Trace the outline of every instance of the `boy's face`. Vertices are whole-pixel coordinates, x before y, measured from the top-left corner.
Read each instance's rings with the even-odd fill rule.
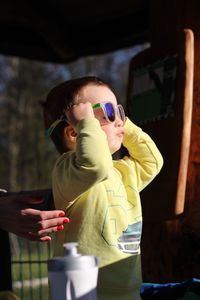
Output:
[[[114,121],[109,123],[105,118],[102,110],[101,108],[99,109],[95,109],[94,113],[96,118],[99,120],[101,126],[107,137],[109,147],[111,154],[115,153],[116,151],[120,149],[122,142],[124,133],[123,122],[119,117],[117,114],[116,117]],[[99,103],[105,104],[105,103],[109,102],[113,104],[116,109],[117,107],[117,101],[115,96],[113,92],[106,86],[90,85],[88,85],[81,89],[79,93],[79,102],[89,102],[93,105]]]

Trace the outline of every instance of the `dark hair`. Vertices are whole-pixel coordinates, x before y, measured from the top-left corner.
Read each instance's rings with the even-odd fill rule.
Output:
[[[64,113],[67,107],[77,102],[78,94],[81,89],[82,88],[90,84],[95,85],[102,85],[106,86],[111,89],[108,84],[107,84],[97,77],[93,76],[89,76],[87,77],[83,77],[70,80],[63,82],[52,89],[47,96],[46,100],[43,104],[43,113],[44,117],[45,129],[48,129],[53,122],[61,117]],[[58,124],[51,134],[51,138],[55,145],[57,150],[61,154],[67,150],[63,139],[63,135],[64,129],[67,125],[67,123],[63,121]]]

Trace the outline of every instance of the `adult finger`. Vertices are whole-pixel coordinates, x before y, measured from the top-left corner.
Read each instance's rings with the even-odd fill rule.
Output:
[[[46,237],[48,237],[50,233],[54,233],[58,231],[60,231],[64,229],[64,226],[63,225],[60,225],[56,226],[42,230],[36,232],[32,231],[26,233],[22,233],[27,236],[28,235],[31,240],[48,240],[48,238]]]
[[[33,230],[32,232],[34,232],[39,235],[41,235],[49,233],[58,231],[64,229],[64,225],[70,223],[70,219],[65,217],[66,218],[58,218],[50,220],[38,222],[37,226],[37,230]]]
[[[49,227],[45,229],[40,230],[36,232],[36,235],[43,236],[50,233],[55,233],[55,232],[63,230],[64,228],[65,223],[64,223],[51,227]]]
[[[60,218],[65,217],[65,212],[62,210],[50,210],[48,211],[40,211],[40,214],[41,220],[48,220]]]
[[[27,231],[31,231],[37,233],[41,231],[43,231],[43,233],[55,231],[51,229],[53,228],[60,225],[66,224],[70,222],[70,219],[66,217],[63,217],[64,213],[63,211],[58,211],[60,210],[54,211],[40,211],[32,209],[25,209],[23,213],[24,215],[25,213],[25,218]]]
[[[43,211],[31,208],[26,208],[22,210],[21,213],[24,217],[25,216],[29,217],[28,216],[35,220],[49,220],[57,218],[61,218],[65,216],[65,212],[61,210]]]

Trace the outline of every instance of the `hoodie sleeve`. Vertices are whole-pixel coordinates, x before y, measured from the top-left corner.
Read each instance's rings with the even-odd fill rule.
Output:
[[[60,198],[65,199],[64,207],[70,202],[75,200],[79,196],[86,191],[92,186],[107,179],[110,168],[113,164],[111,155],[109,149],[106,136],[100,125],[98,120],[94,118],[87,118],[80,121],[77,127],[77,133],[76,150],[65,153],[58,159],[54,168],[52,177],[53,183],[53,191],[55,199]]]
[[[131,164],[136,173],[137,185],[138,190],[141,191],[146,185],[152,181],[155,176],[159,173],[163,165],[163,160],[162,156],[157,147],[149,135],[142,131],[142,129],[134,124],[127,118],[124,126],[125,130],[125,136],[124,134],[123,144],[127,149],[129,153],[130,157],[125,157],[126,162]]]

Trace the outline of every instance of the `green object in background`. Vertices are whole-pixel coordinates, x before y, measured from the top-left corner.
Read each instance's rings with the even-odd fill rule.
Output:
[[[174,116],[174,108],[175,98],[176,84],[177,62],[177,55],[169,56],[145,67],[137,69],[133,71],[133,84],[131,88],[130,94],[129,107],[129,117],[136,123],[141,123],[150,122],[171,116]]]
[[[153,89],[148,91],[143,94],[136,95],[133,99],[133,111],[131,111],[130,116],[136,123],[139,123],[156,119],[160,116],[161,104],[161,93],[155,89]]]

